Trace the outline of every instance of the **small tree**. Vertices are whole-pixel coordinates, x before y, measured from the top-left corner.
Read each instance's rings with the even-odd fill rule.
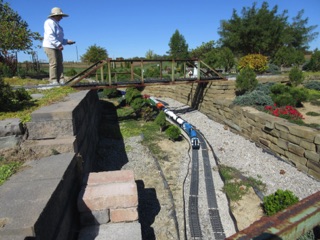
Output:
[[[258,84],[258,80],[256,79],[256,75],[253,70],[247,67],[241,70],[236,79],[236,89],[238,93],[238,95],[241,95],[245,93],[245,92],[249,92],[255,89],[255,88]]]
[[[174,58],[175,59],[184,59],[188,58],[188,45],[183,35],[177,30],[175,32],[170,39],[169,45],[170,49],[169,51],[170,57]]]
[[[160,132],[162,132],[166,125],[166,116],[164,112],[162,111],[160,111],[160,112],[157,116],[155,120],[155,123],[160,126]]]
[[[108,58],[108,54],[106,49],[102,47],[100,47],[95,44],[95,45],[89,47],[84,55],[81,56],[81,61],[84,62],[95,63],[101,60],[106,59]]]
[[[310,61],[305,65],[303,69],[309,71],[314,71],[312,72],[320,71],[320,50],[316,49],[312,54]]]
[[[304,76],[302,71],[297,67],[294,67],[290,70],[289,75],[289,80],[292,86],[297,86],[303,82],[304,80]]]
[[[29,28],[27,22],[23,20],[19,14],[12,9],[10,7],[8,3],[4,3],[3,0],[0,0],[0,55],[0,61],[9,67],[11,74],[15,74],[16,70],[15,57],[13,53],[17,51],[23,51],[28,53],[32,52],[33,45],[33,41],[41,40],[41,35],[37,32],[32,32]],[[4,68],[3,67],[0,63],[0,68]]]
[[[181,131],[179,127],[172,125],[170,126],[169,126],[167,130],[165,132],[166,134],[169,138],[170,139],[174,141],[178,140],[179,139],[181,135]]]

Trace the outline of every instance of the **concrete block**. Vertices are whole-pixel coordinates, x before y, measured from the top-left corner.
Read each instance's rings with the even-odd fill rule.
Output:
[[[13,135],[15,136],[24,134],[24,130],[21,122],[19,118],[11,118],[9,119],[1,120],[0,123],[0,137],[10,136]]]
[[[78,202],[78,208],[80,212],[94,211],[99,210],[107,209],[136,207],[138,204],[138,200],[137,187],[135,182],[128,182],[124,183],[115,183],[102,185],[98,185],[88,186],[82,189],[79,195]]]
[[[141,227],[140,223],[136,222],[131,222],[129,223],[112,223],[96,226],[92,226],[84,228],[81,230],[79,235],[78,240],[89,240],[87,239],[104,240],[106,239],[111,240],[140,240],[142,239],[141,232]]]
[[[117,209],[110,209],[110,218],[111,222],[117,223],[120,222],[130,222],[138,220],[138,213],[137,208],[121,208]]]
[[[6,182],[0,187],[0,219],[5,219],[5,225],[0,230],[1,239],[11,239],[11,236],[36,236],[40,238],[46,236],[48,237],[56,234],[58,224],[65,212],[64,211],[66,203],[71,196],[70,192],[78,192],[79,190],[74,188],[77,184],[75,180],[76,176],[75,171],[76,164],[74,154],[62,154],[26,163],[22,171],[15,174]]]
[[[65,119],[61,119],[59,120],[55,120],[53,121],[51,120],[39,122],[27,122],[26,124],[28,131],[28,139],[36,140],[43,139],[51,139],[68,136],[75,136],[73,123],[72,119],[67,120]]]
[[[106,224],[110,221],[109,210],[107,209],[102,210],[89,212],[84,212],[80,214],[80,222],[81,226],[99,225]]]

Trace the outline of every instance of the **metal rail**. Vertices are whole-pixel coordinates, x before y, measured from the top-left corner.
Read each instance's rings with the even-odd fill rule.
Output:
[[[199,217],[198,209],[198,205],[199,177],[199,167],[198,150],[192,149],[192,163],[191,178],[190,185],[189,206],[189,224],[190,228],[191,236],[194,239],[201,239],[202,235]]]
[[[222,240],[226,238],[224,231],[219,212],[216,196],[216,192],[214,187],[214,183],[212,174],[212,170],[209,158],[208,148],[205,140],[202,135],[199,131],[197,131],[197,135],[199,139],[201,147],[204,169],[205,181],[207,197],[208,208],[208,212],[210,219],[211,226],[216,240]]]
[[[231,240],[235,240],[242,239],[240,240],[258,239],[265,240],[278,239],[287,240],[298,239],[302,235],[307,232],[311,230],[320,224],[320,191],[313,194],[294,205],[270,217],[264,217],[254,223],[247,228],[225,239]]]

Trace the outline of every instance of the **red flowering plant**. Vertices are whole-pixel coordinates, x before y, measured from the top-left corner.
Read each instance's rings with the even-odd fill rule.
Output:
[[[305,118],[303,116],[295,107],[289,106],[277,107],[275,103],[273,106],[268,105],[264,107],[265,111],[275,116],[287,119],[287,120],[296,121],[300,121]]]

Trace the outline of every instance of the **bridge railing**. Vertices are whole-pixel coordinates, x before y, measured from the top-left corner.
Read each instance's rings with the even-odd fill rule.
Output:
[[[78,83],[84,79],[89,78],[93,75],[97,78],[95,79],[110,86],[115,85],[120,82],[134,82],[142,84],[142,85],[151,80],[158,81],[164,81],[168,83],[173,83],[177,81],[191,80],[195,81],[214,80],[226,80],[222,75],[205,63],[198,59],[190,59],[178,60],[174,59],[170,60],[154,59],[145,59],[131,60],[119,59],[115,60],[110,59],[102,60],[95,63],[69,80],[67,84],[72,86]],[[148,70],[154,72],[151,72],[152,77],[150,77],[150,73],[146,74]],[[100,80],[99,77],[99,69],[100,71]],[[123,77],[124,74],[127,77]]]
[[[307,232],[312,230],[316,227],[320,225],[320,191],[313,194],[294,205],[272,216],[268,217],[263,217],[259,220],[255,222],[247,228],[225,239],[228,240],[235,240],[242,239],[240,240],[258,239],[269,240],[273,239],[284,240],[290,240],[297,239]]]

